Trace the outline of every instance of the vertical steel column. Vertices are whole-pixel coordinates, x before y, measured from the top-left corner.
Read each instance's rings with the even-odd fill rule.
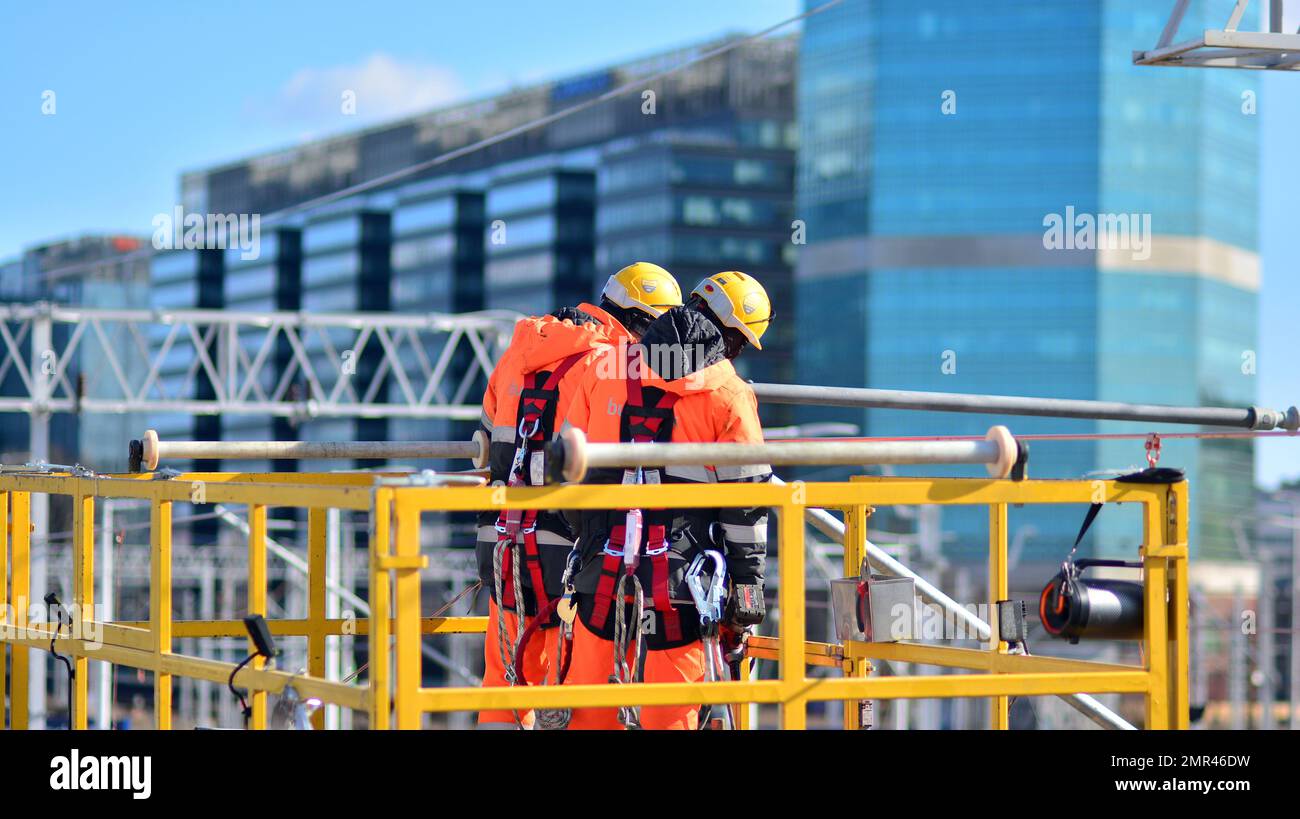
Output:
[[[1189,518],[1189,489],[1186,481],[1171,485],[1165,497],[1166,509],[1164,513],[1170,529],[1166,542],[1180,546],[1179,552],[1169,560],[1169,692],[1168,699],[1170,711],[1169,727],[1179,730],[1188,730],[1190,726],[1190,641]]]
[[[259,614],[265,617],[267,613],[267,509],[265,505],[255,504],[249,506],[248,513],[249,526],[248,559],[247,615]],[[263,730],[267,729],[267,695],[265,691],[254,691],[250,689],[249,698],[252,707],[251,730]],[[265,658],[258,657],[251,662],[253,669],[265,668]],[[253,652],[254,648],[250,638],[248,651]]]
[[[73,597],[82,627],[82,635],[89,633],[85,624],[94,622],[94,496],[80,491],[85,479],[77,479],[78,491],[73,496],[73,562],[74,570]],[[88,726],[88,700],[89,660],[84,656],[74,657],[73,704],[73,713],[69,714],[70,723],[74,729],[85,730]]]
[[[308,595],[308,671],[310,675],[321,678],[325,677],[325,650],[326,638],[325,629],[327,518],[327,509],[313,507],[308,510],[308,573],[307,577]],[[311,718],[314,729],[321,731],[324,727],[324,709],[317,709]]]
[[[1290,667],[1289,718],[1289,726],[1291,730],[1300,730],[1300,504],[1293,506],[1291,525],[1293,537],[1291,561],[1290,652],[1289,663]]]
[[[50,458],[50,413],[47,406],[51,391],[51,376],[57,363],[53,347],[51,305],[40,301],[33,319],[30,352],[33,408],[29,415],[29,445],[31,461],[48,462]],[[28,541],[29,566],[27,575],[30,585],[27,596],[29,605],[32,601],[42,605],[48,586],[47,561],[49,526],[49,496],[44,493],[28,494],[28,513],[32,537]],[[41,654],[27,666],[30,682],[27,691],[30,703],[28,712],[32,729],[45,729],[46,691],[47,679],[45,655]]]
[[[9,570],[8,556],[9,542],[9,512],[10,492],[0,492],[0,612],[6,611],[8,606]],[[7,696],[5,682],[8,677],[7,648],[0,644],[0,728],[8,727],[5,704]],[[16,623],[10,622],[6,626],[15,627]]]
[[[216,571],[213,563],[205,562],[199,568],[199,615],[202,620],[217,620],[216,591]],[[199,685],[199,713],[200,725],[221,725],[214,703],[215,687],[212,681],[202,681]],[[214,651],[215,640],[199,641],[199,655],[205,659],[223,659],[218,651]]]
[[[779,506],[779,593],[780,613],[779,636],[779,663],[782,687],[780,719],[782,729],[804,730],[806,726],[806,702],[801,693],[806,685],[805,646],[806,635],[805,614],[805,548],[803,526],[803,506],[795,504],[792,496]]]
[[[150,623],[156,660],[172,652],[172,501],[155,498],[151,504],[151,545]],[[170,730],[172,723],[172,674],[154,671],[155,729]]]
[[[867,540],[867,520],[871,511],[862,503],[845,508],[845,535],[843,541],[843,570],[845,578],[860,575],[863,566],[864,546]],[[847,730],[858,730],[862,728],[862,710],[864,700],[844,701],[843,727]],[[845,658],[842,662],[843,675],[847,677],[866,677],[871,667],[866,660]]]
[[[14,492],[10,494],[11,510],[10,518],[11,570],[11,600],[15,611],[16,627],[26,627],[31,604],[30,596],[31,560],[30,548],[31,534],[30,511],[30,494],[26,492]],[[14,644],[11,648],[12,665],[10,677],[10,729],[23,730],[29,728],[29,712],[31,699],[29,689],[32,676],[30,672],[30,647]]]
[[[100,613],[104,622],[112,622],[114,618],[113,599],[114,584],[113,535],[114,501],[106,498],[101,504],[101,540],[98,558],[100,588],[98,596]],[[108,661],[99,661],[97,665],[97,692],[96,728],[100,730],[110,730],[112,726],[112,708],[114,688],[114,665]]]
[[[421,684],[422,653],[421,648],[421,613],[420,574],[416,564],[419,554],[420,511],[409,498],[398,497],[396,501],[396,518],[395,583],[397,682],[395,703],[397,727],[404,730],[418,729],[422,721],[417,694]]]
[[[1274,557],[1270,550],[1261,550],[1259,554],[1260,574],[1260,588],[1257,598],[1258,623],[1259,627],[1255,663],[1263,678],[1258,697],[1261,708],[1261,715],[1258,728],[1262,730],[1275,730],[1276,652],[1274,598],[1275,581],[1274,570]]]
[[[1144,576],[1144,647],[1149,678],[1146,700],[1146,729],[1151,730],[1163,730],[1169,727],[1168,680],[1169,666],[1167,619],[1168,605],[1167,558],[1159,556],[1151,556],[1151,552],[1166,546],[1166,517],[1163,513],[1165,504],[1145,502],[1143,506],[1144,520],[1143,558]]]
[[[392,490],[382,488],[375,491],[371,520],[369,572],[369,594],[370,614],[368,648],[370,705],[369,726],[372,730],[387,730],[390,726],[390,593],[390,576],[384,565],[390,551],[390,524],[392,508]]]
[[[1249,727],[1248,711],[1249,701],[1247,690],[1247,675],[1248,651],[1241,616],[1245,608],[1245,598],[1242,588],[1238,585],[1233,591],[1231,612],[1228,625],[1229,633],[1228,691],[1230,706],[1230,728],[1234,731],[1243,731]]]
[[[221,618],[227,620],[236,620],[236,593],[235,570],[227,569],[222,576],[221,605]],[[242,716],[236,713],[234,700],[223,691],[218,700],[218,724],[229,726],[238,724],[242,727]],[[233,665],[242,660],[244,655],[237,653],[237,639],[222,639],[219,644],[219,658]]]
[[[333,588],[325,598],[325,619],[337,619],[341,616],[342,602],[341,590],[353,592],[351,579],[343,577],[341,537],[341,510],[332,508],[326,511],[326,553],[324,586]],[[343,678],[342,660],[345,643],[350,647],[351,639],[341,635],[332,641],[325,639],[325,667],[327,680],[338,681]],[[324,715],[324,730],[336,730],[340,728],[342,719],[351,717],[351,709],[344,709],[334,704],[321,709]]]
[[[991,652],[1007,653],[1007,644],[1000,640],[1000,624],[997,603],[1009,598],[1008,567],[1008,507],[1004,502],[989,505],[989,544],[988,587],[991,633],[988,647]],[[990,727],[995,730],[1005,730],[1009,728],[1009,698],[1005,696],[991,697],[991,718]]]

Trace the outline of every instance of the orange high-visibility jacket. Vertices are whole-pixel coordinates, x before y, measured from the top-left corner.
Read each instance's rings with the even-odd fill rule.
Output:
[[[569,404],[588,367],[602,348],[625,341],[627,330],[604,311],[585,304],[576,309],[564,309],[550,315],[526,318],[517,324],[510,344],[499,360],[491,376],[483,400],[481,424],[490,441],[490,480],[507,484],[519,441],[520,409],[525,397],[543,397],[540,392],[550,375],[567,362],[568,369],[559,380],[555,394],[548,396],[547,409],[541,420],[541,441],[549,441],[559,429]],[[537,537],[547,595],[558,596],[567,555],[574,538],[562,514],[541,509],[536,517]],[[480,575],[486,587],[494,590],[492,554],[498,536],[495,527],[499,512],[480,512],[476,552]],[[523,478],[528,484],[541,485],[545,467],[542,446],[536,446],[524,463]],[[536,613],[532,595],[524,595],[528,614]],[[532,582],[525,571],[521,580],[531,590]],[[530,374],[534,383],[531,392],[527,387]]]
[[[666,392],[678,396],[672,407],[671,433],[663,438],[673,442],[759,442],[763,440],[755,395],[724,356],[721,334],[709,318],[688,307],[673,307],[653,323],[640,344],[606,349],[591,363],[567,413],[565,424],[582,429],[591,442],[631,441],[627,410],[630,358],[640,357],[644,365],[639,367],[643,406],[655,406]],[[685,570],[701,548],[716,548],[723,553],[732,582],[762,585],[767,543],[767,507],[644,511],[643,542],[651,526],[663,525],[675,538],[668,553],[672,598],[678,602],[692,599],[683,581]],[[596,591],[603,550],[612,529],[625,521],[625,512],[594,511],[577,514],[583,563],[576,589],[588,600]],[[678,467],[646,470],[646,482],[762,482],[772,477],[768,464],[744,466]],[[589,472],[588,483],[617,483],[626,480],[623,469],[600,469]],[[645,589],[651,589],[650,560],[643,558],[637,572]],[[683,621],[696,619],[693,607],[684,607]],[[672,647],[650,637],[650,647]],[[685,641],[691,639],[695,629],[685,629]],[[596,624],[593,630],[602,634],[607,631]]]

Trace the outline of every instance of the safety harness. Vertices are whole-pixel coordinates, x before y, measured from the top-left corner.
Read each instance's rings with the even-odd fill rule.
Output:
[[[679,641],[682,636],[680,617],[671,604],[669,584],[669,528],[661,523],[645,527],[645,549],[641,550],[641,510],[629,510],[627,522],[612,527],[605,545],[592,613],[593,624],[602,629],[607,625],[614,599],[627,600],[621,589],[624,583],[620,576],[620,565],[625,576],[635,574],[641,553],[652,560],[651,598],[654,607],[663,617],[665,635],[669,641]],[[630,360],[626,402],[622,416],[620,439],[634,443],[662,443],[670,441],[674,422],[673,408],[679,396],[666,390],[653,406],[646,405],[638,369]],[[653,469],[648,477],[645,470],[640,467],[624,471],[623,484],[659,483],[658,471]]]
[[[508,685],[526,684],[522,677],[520,660],[528,634],[547,621],[555,609],[546,594],[536,531],[537,510],[508,509],[501,512],[495,525],[498,539],[493,552],[494,591],[502,611],[513,609],[519,626],[516,639],[510,640],[503,616],[498,618],[498,646]],[[549,374],[537,371],[526,374],[520,397],[516,435],[517,446],[506,482],[507,487],[543,485],[545,472],[544,449],[553,431],[561,381],[565,375],[586,353],[580,352],[565,358]],[[526,629],[526,608],[522,587],[521,564],[526,564],[536,602],[537,617]],[[557,637],[557,660],[566,637],[560,633]],[[558,671],[556,684],[563,680],[563,671]],[[522,724],[518,712],[514,712],[516,723]]]
[[[544,448],[553,431],[560,383],[564,376],[586,353],[577,353],[562,360],[538,388],[537,383],[542,373],[533,372],[526,374],[520,399],[516,450],[507,480],[508,487],[543,485],[544,479]],[[519,592],[509,578],[519,573],[512,566],[517,548],[522,539],[524,555],[539,612],[548,605],[544,584],[536,531],[537,510],[508,509],[501,512],[495,525],[498,535],[497,550],[507,549],[502,558],[502,570],[499,574],[507,579],[499,602],[503,607],[514,608],[521,616],[524,610]]]

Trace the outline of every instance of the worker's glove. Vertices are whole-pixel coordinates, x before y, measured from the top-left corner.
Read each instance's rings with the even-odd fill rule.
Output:
[[[735,583],[729,597],[724,618],[725,623],[731,628],[738,631],[748,626],[760,624],[765,616],[765,607],[762,583]]]

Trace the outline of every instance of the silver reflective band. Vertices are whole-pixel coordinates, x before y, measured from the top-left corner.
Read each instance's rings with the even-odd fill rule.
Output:
[[[573,541],[569,540],[561,535],[538,527],[535,531],[537,541],[540,545],[572,547]],[[494,525],[483,525],[477,527],[477,540],[482,543],[488,543],[495,544],[501,537]]]
[[[716,477],[714,472],[703,466],[669,466],[664,469],[664,473],[669,476],[694,482],[707,483],[716,482]]]
[[[751,525],[723,523],[722,525],[724,536],[727,541],[738,543],[753,544],[767,542],[767,524],[755,524]]]
[[[492,427],[492,441],[496,442],[513,444],[515,441],[515,435],[516,431],[514,427],[505,425],[496,425]]]
[[[764,464],[752,464],[754,465],[722,466],[716,467],[717,480],[722,481],[733,481],[768,475],[772,472],[770,465]]]

